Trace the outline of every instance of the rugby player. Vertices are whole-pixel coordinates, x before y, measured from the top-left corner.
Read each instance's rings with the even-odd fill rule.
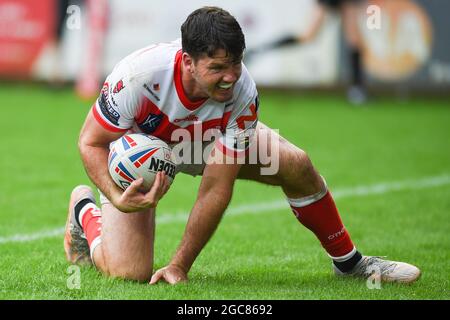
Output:
[[[197,257],[215,231],[231,199],[236,179],[245,179],[281,187],[298,221],[314,233],[331,259],[334,272],[338,275],[349,275],[367,278],[376,266],[383,281],[398,282],[413,282],[421,275],[418,268],[406,263],[385,260],[377,257],[363,256],[356,248],[343,224],[331,194],[324,180],[315,169],[306,153],[283,138],[258,120],[259,103],[256,85],[242,62],[245,45],[244,35],[236,19],[225,10],[215,7],[203,7],[191,13],[181,28],[181,41],[156,44],[134,52],[119,63],[108,77],[98,99],[87,116],[79,138],[79,149],[87,174],[100,191],[100,208],[96,203],[93,191],[87,186],[77,186],[71,193],[64,245],[68,261],[72,263],[92,263],[105,275],[140,281],[148,281],[152,284],[163,281],[173,284],[188,280],[188,273]],[[199,164],[186,161],[177,166],[179,173],[202,176],[200,187],[179,246],[169,264],[153,274],[155,211],[159,201],[169,189],[169,182],[164,172],[159,172],[151,189],[146,193],[138,192],[143,179],[136,180],[124,191],[117,187],[109,175],[107,161],[110,144],[128,132],[142,132],[156,136],[174,146],[174,131],[181,130],[192,133],[200,122],[203,133],[214,128],[224,134],[206,145],[212,146],[208,159]],[[243,164],[237,159],[250,158],[249,151],[254,145],[278,154],[278,170],[270,174],[263,174],[263,169],[270,166],[259,158],[253,163],[247,161]]]

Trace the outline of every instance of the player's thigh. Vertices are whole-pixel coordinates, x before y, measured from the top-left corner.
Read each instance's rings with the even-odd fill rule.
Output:
[[[281,135],[264,124],[259,122],[256,129],[256,135],[254,143],[250,150],[254,157],[250,155],[247,163],[242,166],[238,176],[239,179],[243,179],[252,180],[273,185],[281,185],[285,176],[290,176],[290,171],[293,170],[293,164],[300,161],[303,154],[306,158],[306,154],[300,149],[281,136]]]
[[[306,154],[300,149],[291,143],[276,132],[261,122],[259,122],[257,126],[253,143],[250,148],[250,153],[246,161],[242,166],[237,179],[244,179],[257,181],[268,184],[275,185],[282,185],[283,178],[292,176],[297,172],[293,164],[299,162],[307,158]],[[187,163],[180,163],[177,167],[177,173],[181,172],[193,176],[202,175],[205,165],[205,161],[198,163],[194,161]],[[201,156],[209,153],[214,143],[202,145],[200,149],[195,151],[196,152]]]
[[[155,209],[148,209],[144,211],[135,213],[123,213],[116,208],[110,203],[104,203],[102,206],[102,248],[103,256],[109,266],[122,266],[131,264],[151,269],[153,262],[154,241],[155,229]]]

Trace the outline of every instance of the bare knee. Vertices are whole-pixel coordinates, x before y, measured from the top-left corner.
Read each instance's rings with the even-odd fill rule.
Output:
[[[323,190],[324,184],[322,179],[314,167],[308,155],[302,150],[272,131],[262,124],[258,124],[259,128],[258,133],[258,139],[262,139],[263,135],[267,134],[271,136],[262,141],[269,141],[268,146],[272,161],[276,161],[278,169],[273,174],[267,175],[261,173],[261,167],[265,167],[258,157],[258,165],[243,165],[239,173],[238,178],[252,180],[271,185],[280,186],[288,197],[294,199],[315,194]]]
[[[269,175],[262,175],[260,171],[260,166],[252,165],[244,165],[241,169],[238,178],[258,181],[267,184],[277,186],[281,186],[286,195],[291,198],[298,198],[314,194],[321,191],[323,187],[323,182],[320,176],[314,167],[308,155],[302,150],[287,142],[282,140],[280,146],[279,159],[279,164],[278,169],[275,174]]]
[[[282,187],[287,196],[293,198],[308,196],[321,191],[323,187],[323,182],[320,176],[314,167],[308,155],[302,150],[298,148],[292,148],[282,162],[282,168],[280,168],[280,178]]]
[[[147,282],[151,279],[152,273],[152,265],[135,265],[131,263],[127,263],[129,265],[119,264],[107,266],[109,267],[107,275],[115,278],[119,278],[141,282]]]
[[[97,269],[105,275],[111,277],[142,282],[149,281],[152,275],[153,269],[153,260],[151,256],[146,259],[131,259],[128,257],[121,255],[113,255],[105,254],[100,246],[94,251],[94,262]]]
[[[316,185],[319,181],[322,182],[322,180],[319,174],[314,167],[312,162],[308,155],[304,152],[305,151],[300,150],[298,155],[299,161],[298,169],[300,177],[304,181],[309,184]],[[321,185],[321,183],[318,184]]]

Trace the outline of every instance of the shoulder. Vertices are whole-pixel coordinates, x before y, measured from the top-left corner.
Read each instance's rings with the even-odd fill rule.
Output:
[[[236,85],[236,93],[238,96],[245,96],[249,95],[253,96],[256,91],[256,86],[255,82],[252,77],[245,65],[242,65],[242,73]]]
[[[235,101],[243,102],[245,103],[250,101],[254,99],[257,95],[257,89],[256,84],[248,70],[243,64],[242,67],[242,72],[241,76],[236,85],[235,94]]]
[[[125,79],[133,87],[140,88],[143,83],[150,81],[156,76],[161,77],[173,77],[173,73],[176,54],[181,48],[181,42],[177,40],[172,42],[154,44],[138,50],[132,53],[126,57],[116,65],[112,73],[112,74],[116,74]]]

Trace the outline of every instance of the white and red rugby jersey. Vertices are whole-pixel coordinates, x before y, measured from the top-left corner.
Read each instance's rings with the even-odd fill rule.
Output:
[[[194,124],[198,133],[200,124],[202,135],[209,129],[219,129],[223,134],[216,142],[223,151],[230,155],[241,154],[247,150],[252,136],[256,127],[259,101],[256,86],[247,69],[243,66],[242,74],[234,88],[233,98],[225,103],[217,102],[211,99],[195,102],[191,102],[184,93],[181,80],[181,44],[179,40],[169,43],[163,43],[146,47],[131,54],[118,63],[106,80],[100,95],[92,109],[94,117],[105,129],[116,132],[143,132],[157,137],[171,144],[179,141],[173,139],[172,134],[175,130],[181,128],[186,129],[194,141]]]

